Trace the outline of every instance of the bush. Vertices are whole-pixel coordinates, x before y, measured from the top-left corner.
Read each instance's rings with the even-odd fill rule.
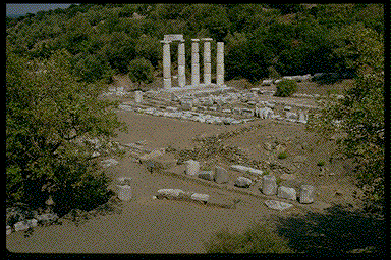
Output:
[[[282,159],[280,160],[285,159],[288,157],[288,153],[285,151],[283,151],[279,153],[278,158],[278,159]]]
[[[275,94],[275,96],[286,97],[290,96],[297,91],[297,84],[294,80],[290,80],[284,79],[283,80],[277,83],[277,90]]]
[[[276,234],[270,229],[260,224],[247,228],[243,234],[231,234],[226,231],[221,231],[215,234],[204,246],[206,247],[207,253],[290,253],[294,252],[288,247],[287,241],[280,237]]]

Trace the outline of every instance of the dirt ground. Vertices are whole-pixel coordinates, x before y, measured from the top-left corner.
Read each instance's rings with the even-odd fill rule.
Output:
[[[234,131],[240,133],[220,141],[225,145],[239,147],[248,159],[262,161],[262,167],[269,167],[269,171],[279,177],[284,173],[279,170],[284,169],[300,183],[309,183],[316,187],[315,204],[301,205],[295,202],[293,207],[282,211],[270,209],[264,203],[266,196],[251,196],[170,176],[156,172],[151,173],[141,164],[126,156],[116,165],[108,168],[107,173],[112,180],[124,176],[132,178],[132,200],[116,204],[117,211],[111,214],[93,217],[82,223],[77,223],[67,220],[62,220],[61,225],[41,226],[35,227],[32,233],[28,235],[24,232],[14,232],[6,237],[6,248],[12,252],[51,253],[205,253],[204,243],[217,231],[241,232],[250,225],[261,222],[270,222],[278,227],[279,233],[294,240],[293,235],[286,230],[295,221],[300,220],[306,222],[310,216],[333,216],[337,207],[345,207],[343,216],[347,217],[360,207],[360,201],[356,198],[359,193],[350,175],[352,167],[349,162],[333,154],[335,147],[335,140],[325,139],[317,134],[305,131],[304,125],[270,120],[258,120],[242,125],[217,125],[158,117],[130,112],[119,112],[118,116],[128,127],[128,133],[120,133],[116,139],[122,144],[145,140],[146,146],[150,148],[172,147],[178,150],[196,146],[195,137],[215,136],[221,133]],[[236,209],[215,208],[184,201],[161,200],[152,198],[161,188],[173,188],[219,196],[225,196],[232,199],[240,199]],[[346,249],[362,248],[362,244],[371,246],[368,241],[377,235],[372,232],[367,232],[368,239],[364,236],[362,240],[351,238],[355,242]],[[328,240],[337,244],[334,231],[340,228],[333,226],[333,231],[322,231]],[[226,160],[217,158],[213,162],[227,168],[229,164]],[[286,159],[277,159],[280,149],[287,151],[288,155]],[[358,229],[355,222],[345,222],[350,228]],[[229,171],[231,178],[241,175],[237,172]],[[265,143],[269,143],[277,146],[270,151]],[[303,231],[296,225],[298,238]],[[257,184],[252,189],[260,194]],[[323,167],[318,166],[319,162],[325,162]],[[247,131],[239,130],[247,127]],[[376,222],[367,221],[372,225]]]

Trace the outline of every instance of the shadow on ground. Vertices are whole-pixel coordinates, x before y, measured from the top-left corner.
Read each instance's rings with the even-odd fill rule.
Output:
[[[277,225],[278,234],[288,239],[288,245],[298,253],[317,254],[328,256],[336,256],[348,253],[373,253],[381,255],[386,254],[386,221],[383,219],[379,219],[359,211],[354,211],[349,208],[340,205],[336,205],[326,210],[326,213],[316,213],[310,212],[303,216],[294,216],[283,218],[279,218]]]

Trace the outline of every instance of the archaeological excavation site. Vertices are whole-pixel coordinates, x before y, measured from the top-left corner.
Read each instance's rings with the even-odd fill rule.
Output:
[[[384,254],[385,247],[384,217],[368,201],[384,199],[384,179],[373,173],[370,186],[358,166],[381,169],[385,164],[372,158],[384,152],[384,123],[373,119],[380,110],[350,105],[360,95],[350,89],[359,89],[356,84],[367,84],[370,76],[359,78],[361,70],[357,69],[354,74],[328,69],[329,63],[311,61],[328,57],[327,46],[317,49],[316,57],[302,56],[301,70],[285,65],[293,56],[284,56],[285,49],[300,48],[301,41],[277,41],[283,27],[292,20],[305,21],[297,15],[321,13],[320,4],[299,4],[301,9],[284,11],[279,5],[265,4],[258,11],[264,16],[253,16],[266,24],[275,22],[270,17],[282,17],[269,36],[252,25],[254,32],[247,32],[250,18],[236,14],[234,6],[212,5],[220,12],[193,14],[196,5],[178,4],[163,12],[170,4],[136,5],[129,10],[119,4],[112,18],[101,19],[100,6],[75,14],[91,22],[90,34],[99,33],[92,41],[82,40],[77,46],[88,54],[79,55],[76,46],[49,42],[68,49],[49,62],[17,60],[6,67],[13,73],[24,63],[29,73],[7,74],[7,84],[11,90],[20,75],[27,75],[25,80],[56,86],[38,88],[34,104],[44,104],[37,109],[23,110],[24,115],[31,114],[35,121],[12,121],[21,104],[31,100],[28,96],[12,102],[21,93],[17,88],[6,102],[18,108],[7,114],[7,127],[16,133],[7,134],[7,170],[6,247],[9,254],[29,253],[116,254],[283,253],[339,257],[346,254],[363,253]],[[228,28],[244,31],[223,34],[225,21],[205,19],[207,26],[217,26],[207,30],[196,27],[204,17],[217,17],[227,9],[238,22]],[[150,36],[147,30],[158,30],[158,25],[146,23],[147,19],[159,21],[184,21]],[[277,50],[278,55],[262,62],[262,55],[271,55],[268,49],[259,47],[257,37]],[[92,81],[89,70],[94,63],[104,66],[101,78]],[[374,126],[364,133],[375,133],[377,139],[369,144],[364,141],[363,129],[368,122]],[[258,66],[239,66],[241,55]],[[347,55],[339,45],[332,62]],[[361,98],[373,106],[385,100]],[[103,41],[112,42],[112,49],[99,47]],[[103,48],[96,59],[91,56],[95,48]],[[360,123],[356,128],[347,128],[355,119]],[[132,63],[122,53],[134,53]],[[64,74],[68,65],[75,77]],[[192,26],[198,31],[190,33],[184,29]],[[33,131],[17,128],[29,124]],[[345,152],[346,147],[356,149],[356,153]],[[69,42],[84,38],[76,34]],[[122,23],[127,24],[122,31],[116,29]],[[346,43],[342,40],[334,40],[336,45]],[[297,36],[304,32],[291,30]],[[376,78],[375,84],[385,84]],[[78,4],[69,8],[83,8]],[[86,24],[75,26],[85,29]],[[144,34],[137,32],[141,27]]]

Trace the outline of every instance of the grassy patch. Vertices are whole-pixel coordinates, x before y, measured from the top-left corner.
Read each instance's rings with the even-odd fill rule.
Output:
[[[207,242],[204,245],[208,253],[292,253],[293,251],[289,248],[286,240],[279,236],[275,233],[269,228],[261,224],[257,224],[246,229],[243,234],[232,234],[225,230],[223,230],[217,233]]]

